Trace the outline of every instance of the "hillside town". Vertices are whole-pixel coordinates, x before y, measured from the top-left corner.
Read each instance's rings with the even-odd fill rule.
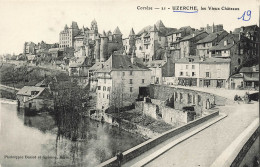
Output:
[[[151,149],[153,145],[166,141],[174,132],[169,132],[174,128],[189,126],[188,129],[197,125],[197,121],[226,117],[219,113],[222,107],[228,104],[240,104],[242,101],[255,107],[256,102],[251,104],[251,100],[258,101],[258,97],[255,93],[259,91],[259,66],[260,40],[260,28],[256,25],[238,27],[229,32],[225,30],[225,25],[210,23],[198,29],[188,25],[180,28],[168,27],[160,20],[139,30],[129,26],[129,34],[122,34],[120,28],[116,24],[114,30],[99,30],[98,23],[95,19],[86,26],[79,27],[77,22],[73,21],[65,25],[57,36],[57,43],[48,43],[44,41],[36,42],[28,41],[24,43],[22,53],[18,55],[6,54],[0,56],[0,71],[2,66],[11,70],[2,74],[1,86],[4,91],[13,91],[15,96],[9,95],[17,104],[18,108],[24,108],[40,114],[48,112],[54,115],[58,130],[58,140],[60,133],[73,141],[80,141],[90,137],[79,130],[86,128],[87,123],[79,121],[83,117],[87,117],[97,122],[108,123],[132,134],[138,134],[142,137],[136,139],[139,144],[148,139],[154,139],[155,143],[142,146],[146,150]],[[122,152],[135,146],[135,144],[127,146],[119,146],[113,146],[113,151],[94,163],[98,164],[116,155],[118,160],[108,160],[110,165],[119,162],[121,167],[120,157]],[[168,137],[155,138],[167,132]],[[100,125],[93,122],[93,127],[98,129]],[[121,131],[117,138],[121,139]],[[121,142],[113,141],[115,145]],[[97,132],[93,137],[98,138]],[[124,153],[125,156],[132,153]],[[129,156],[135,157],[140,155]]]

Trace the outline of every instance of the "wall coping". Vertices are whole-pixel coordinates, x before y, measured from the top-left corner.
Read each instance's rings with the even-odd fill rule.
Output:
[[[248,141],[252,140],[256,140],[255,136],[259,136],[260,132],[259,120],[257,117],[238,137],[224,150],[216,160],[212,163],[211,167],[217,167],[221,166],[224,167],[228,167],[233,166],[233,163],[239,163],[241,162],[237,162],[239,157],[240,152],[243,151],[243,147],[248,144]],[[245,149],[244,151],[246,151]]]
[[[153,148],[152,144],[156,143],[157,140],[161,139],[163,140],[159,142],[163,142],[174,136],[179,134],[182,133],[182,130],[187,130],[212,118],[218,115],[219,115],[219,111],[216,111],[210,114],[193,121],[190,122],[184,125],[167,131],[154,138],[148,140],[138,145],[127,150],[123,152],[124,158],[123,162],[126,162],[131,160],[140,155],[140,154],[134,155],[136,156],[131,156],[130,154],[141,149],[147,145],[147,147],[150,147],[146,150],[149,150]],[[112,158],[98,165],[97,166],[97,167],[108,166],[112,166],[117,163],[117,159],[116,157],[112,157]],[[129,156],[129,158],[128,159],[125,157]],[[142,154],[143,152],[140,153]],[[189,129],[186,129],[187,128]]]

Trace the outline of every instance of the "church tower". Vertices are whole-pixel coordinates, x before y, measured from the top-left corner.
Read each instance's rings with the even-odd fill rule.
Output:
[[[113,33],[113,37],[114,41],[117,41],[117,43],[122,43],[122,34],[119,28],[117,26]]]

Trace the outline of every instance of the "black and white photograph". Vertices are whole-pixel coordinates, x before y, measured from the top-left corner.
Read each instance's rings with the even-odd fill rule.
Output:
[[[260,22],[260,0],[106,0],[0,0],[0,167],[208,167],[260,167],[259,84]]]

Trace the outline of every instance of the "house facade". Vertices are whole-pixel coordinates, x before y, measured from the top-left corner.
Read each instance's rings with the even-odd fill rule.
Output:
[[[229,77],[230,69],[230,59],[208,58],[203,58],[196,56],[190,56],[192,57],[187,57],[181,59],[175,63],[175,76],[178,80],[178,85],[189,86],[210,87],[217,87],[222,88],[227,86],[226,82]]]
[[[209,57],[210,53],[209,55],[209,50],[212,46],[216,46],[224,37],[228,35],[229,34],[225,31],[221,31],[217,32],[211,33],[209,35],[204,38],[200,40],[196,43],[197,45],[197,54],[195,55],[202,57]]]
[[[106,110],[109,106],[120,107],[126,105],[135,101],[138,96],[139,92],[139,87],[146,86],[150,84],[151,80],[151,73],[149,69],[143,65],[136,63],[132,63],[130,57],[126,55],[111,55],[109,59],[105,62],[101,69],[96,71],[97,79],[98,80],[97,87],[97,104],[96,106],[98,110]]]
[[[21,108],[27,108],[34,111],[39,111],[43,109],[54,109],[54,101],[52,95],[49,91],[48,88],[43,87],[31,86],[25,86],[17,92],[17,97],[18,103],[19,103]]]
[[[184,39],[180,40],[180,58],[192,56],[195,56],[196,54],[196,43],[200,40],[204,38],[208,35],[208,33],[204,31],[200,32],[201,31],[196,31],[196,32],[183,38]]]

